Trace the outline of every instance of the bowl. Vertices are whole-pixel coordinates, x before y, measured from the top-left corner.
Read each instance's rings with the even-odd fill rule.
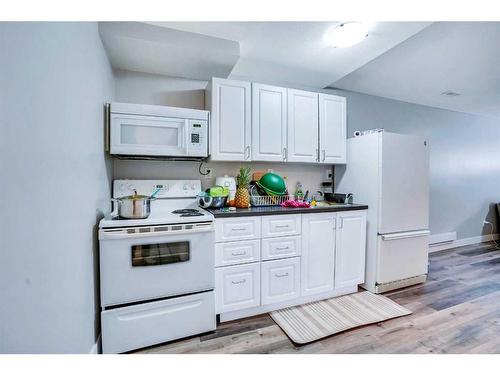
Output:
[[[286,186],[284,181],[282,177],[274,173],[267,173],[261,177],[261,178],[257,183],[258,186],[264,190],[267,194],[272,195],[281,195],[285,194],[286,190]]]

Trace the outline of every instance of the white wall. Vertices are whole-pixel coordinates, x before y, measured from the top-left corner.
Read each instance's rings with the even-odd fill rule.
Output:
[[[103,149],[103,103],[112,98],[114,88],[112,72],[98,35],[96,23],[0,23],[0,119],[1,123],[0,192],[0,244],[1,248],[0,275],[0,353],[89,353],[96,339],[96,304],[97,298],[95,225],[102,212],[109,210],[111,164],[106,158]]]
[[[145,104],[166,105],[190,108],[204,109],[204,91],[208,82],[134,72],[119,70],[115,70],[116,86],[116,101]],[[245,163],[229,162],[212,162],[205,164],[211,168],[213,178],[206,179],[198,173],[199,163],[188,162],[136,161],[114,160],[114,178],[142,178],[147,179],[160,178],[169,179],[184,178],[201,179],[204,188],[210,187],[215,181],[215,176],[222,176],[226,174],[236,176],[240,166]],[[320,188],[320,184],[325,178],[325,171],[330,169],[330,166],[326,166],[276,163],[259,163],[255,162],[249,164],[253,170],[266,170],[270,169],[286,177],[291,192],[295,191],[295,186],[298,181],[302,182],[305,191],[309,189],[311,194]]]

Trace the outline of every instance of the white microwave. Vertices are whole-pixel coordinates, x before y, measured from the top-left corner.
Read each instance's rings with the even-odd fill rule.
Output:
[[[208,154],[208,130],[209,112],[202,110],[162,106],[122,103],[115,103],[107,104],[109,126],[108,127],[108,148],[111,155],[136,158],[163,158],[196,159],[206,158]]]

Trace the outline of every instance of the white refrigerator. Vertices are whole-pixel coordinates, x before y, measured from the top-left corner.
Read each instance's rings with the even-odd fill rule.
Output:
[[[371,133],[348,139],[347,154],[347,164],[344,170],[336,169],[336,191],[343,193],[353,193],[355,203],[368,204],[366,271],[364,288],[375,293],[381,293],[419,283],[425,282],[428,270],[429,202],[428,174],[429,168],[429,146],[424,138],[381,131]]]

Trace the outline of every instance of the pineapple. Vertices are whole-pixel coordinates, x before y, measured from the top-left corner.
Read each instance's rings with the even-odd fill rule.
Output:
[[[249,187],[250,179],[250,167],[241,167],[239,173],[237,177],[237,188],[235,196],[235,207],[240,208],[248,208],[250,205]]]

